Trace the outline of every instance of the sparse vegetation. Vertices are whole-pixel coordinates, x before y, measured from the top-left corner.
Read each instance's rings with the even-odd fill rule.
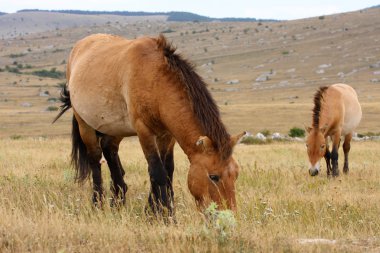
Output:
[[[19,53],[17,54],[10,54],[9,57],[12,58],[17,58],[22,57],[27,55],[24,53]]]
[[[52,78],[61,79],[65,77],[65,72],[59,71],[55,69],[57,68],[52,68],[49,70],[45,70],[47,69],[33,71],[32,74],[41,77],[47,77]]]

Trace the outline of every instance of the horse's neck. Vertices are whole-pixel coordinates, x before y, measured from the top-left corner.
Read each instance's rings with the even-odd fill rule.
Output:
[[[200,129],[196,121],[191,113],[183,113],[180,115],[178,115],[176,124],[171,125],[169,128],[170,131],[178,143],[189,159],[197,152],[196,143],[199,138],[202,134]]]
[[[191,105],[187,99],[183,99],[183,97],[187,97],[187,94],[180,94],[184,91],[173,91],[173,90],[169,92],[170,96],[163,96],[166,98],[160,101],[160,106],[166,114],[161,113],[161,119],[183,150],[189,158],[197,152],[196,143],[200,136],[203,136],[204,134],[201,129],[198,119],[194,115]]]

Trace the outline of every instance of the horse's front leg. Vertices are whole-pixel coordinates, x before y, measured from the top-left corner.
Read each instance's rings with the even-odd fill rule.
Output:
[[[326,162],[327,172],[327,174],[328,178],[331,174],[331,169],[332,171],[331,164],[331,154],[328,143],[328,139],[326,137],[326,151],[324,157]]]
[[[144,124],[139,120],[135,125],[141,146],[148,164],[148,170],[151,184],[151,188],[148,201],[151,209],[154,213],[159,214],[166,216],[173,212],[172,211],[170,201],[169,194],[167,186],[168,182],[168,174],[161,159],[157,145],[156,141],[156,137],[153,132]]]
[[[169,134],[164,134],[164,135],[157,137],[157,143],[160,154],[161,160],[167,173],[167,189],[169,196],[169,200],[171,207],[169,210],[169,215],[172,216],[174,215],[174,193],[173,186],[174,160],[173,151],[175,143],[175,139]]]
[[[339,176],[338,159],[338,152],[340,144],[340,135],[341,135],[340,131],[337,131],[333,136],[332,138],[333,144],[331,155],[332,171],[332,176],[335,177]]]
[[[345,139],[343,144],[344,158],[344,163],[343,172],[346,174],[348,174],[349,170],[348,156],[350,149],[350,144],[352,137],[352,133],[351,133],[347,135],[346,134]]]

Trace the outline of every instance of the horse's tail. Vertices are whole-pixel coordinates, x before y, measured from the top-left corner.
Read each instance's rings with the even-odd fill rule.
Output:
[[[61,91],[60,95],[60,99],[59,99],[62,103],[60,112],[59,113],[55,118],[52,123],[55,123],[66,111],[72,107],[70,97],[70,93],[66,86],[67,85],[64,85]]]
[[[71,163],[74,168],[76,172],[76,176],[75,178],[77,182],[82,182],[87,179],[90,174],[89,158],[87,154],[87,149],[81,137],[79,129],[79,125],[77,120],[73,114],[72,123],[72,132],[71,136],[72,142]],[[52,123],[59,119],[64,113],[72,107],[70,97],[70,93],[66,85],[61,89],[60,100],[62,102],[61,109],[58,115],[57,115]]]
[[[75,169],[76,173],[76,177],[75,178],[77,182],[82,182],[88,178],[91,172],[89,164],[89,157],[87,153],[87,149],[82,139],[80,134],[78,122],[74,115],[73,114],[72,125],[72,144],[71,161],[72,165]]]

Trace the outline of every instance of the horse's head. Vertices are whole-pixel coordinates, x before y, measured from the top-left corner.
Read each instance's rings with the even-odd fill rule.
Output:
[[[321,158],[325,155],[326,151],[326,146],[327,146],[325,137],[325,133],[327,126],[325,126],[321,128],[310,127],[306,127],[306,131],[309,133],[306,142],[307,151],[309,159],[310,165],[309,170],[309,174],[312,176],[317,176],[320,170],[320,162]]]
[[[199,152],[192,157],[188,178],[188,182],[189,190],[195,198],[199,207],[202,208],[206,207],[212,202],[217,203],[219,208],[223,209],[226,208],[236,211],[235,186],[235,182],[238,176],[239,170],[239,166],[232,156],[222,160],[220,153],[215,150],[212,141],[206,136],[201,136],[196,143],[196,145],[200,152]],[[245,134],[245,132],[230,138],[230,145],[234,147]]]

